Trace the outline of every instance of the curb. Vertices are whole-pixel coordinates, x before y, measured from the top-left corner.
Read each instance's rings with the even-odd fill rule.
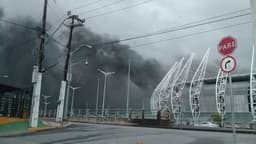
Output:
[[[96,122],[88,121],[84,121],[74,120],[70,122],[80,123],[84,123],[95,124],[110,125],[125,126],[134,126],[135,127],[140,125],[133,123],[124,123],[126,124],[122,123],[112,123],[104,122],[100,122],[94,121]]]
[[[44,128],[40,128],[36,129],[38,128],[33,129],[29,128],[28,129],[27,131],[16,132],[12,133],[13,132],[8,133],[0,134],[0,137],[13,137],[24,136],[31,135],[37,133],[49,131],[54,130],[66,128],[72,126],[72,123],[69,123],[63,126],[48,127]]]
[[[108,125],[125,126],[129,127],[133,127],[150,128],[155,128],[168,129],[183,130],[196,131],[200,131],[215,132],[232,133],[232,129],[230,128],[209,128],[205,127],[207,128],[201,127],[202,128],[197,127],[199,128],[187,127],[165,127],[153,126],[141,125],[132,123],[128,124],[127,122],[127,124],[115,123],[107,123],[97,122],[83,121],[75,120],[77,121],[73,121],[71,122],[84,123],[95,124]],[[256,130],[242,129],[236,129],[236,133],[247,134],[256,134]]]
[[[215,132],[230,133],[232,133],[232,129],[230,128],[203,128],[205,127],[199,128],[192,128],[184,127],[180,128],[176,127],[172,127],[170,128],[166,128],[169,129],[184,130],[196,131],[200,131]],[[236,133],[245,134],[256,134],[256,130],[244,129],[236,129]]]

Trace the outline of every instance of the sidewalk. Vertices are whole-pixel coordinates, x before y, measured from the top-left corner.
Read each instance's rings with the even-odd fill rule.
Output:
[[[29,122],[27,119],[9,118],[1,117],[0,120],[0,137],[10,136],[14,136],[27,134],[35,132],[44,131],[52,129],[64,127],[69,126],[69,124],[66,124],[60,125],[56,123],[50,122],[48,122],[44,120],[39,120],[38,127],[39,128],[29,128]]]
[[[14,122],[20,122],[25,121],[25,119],[15,118],[1,117],[0,118],[0,125],[6,124]]]

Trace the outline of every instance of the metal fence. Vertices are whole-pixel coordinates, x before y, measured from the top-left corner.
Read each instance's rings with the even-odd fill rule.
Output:
[[[31,101],[31,93],[30,89],[21,89],[13,87],[0,85],[0,116],[5,117],[14,117],[27,118],[29,117]]]
[[[135,109],[130,109],[128,115],[126,109],[116,109],[106,108],[102,114],[102,111],[96,111],[96,109],[92,109],[88,108],[89,109],[74,109],[73,114],[71,111],[69,114],[69,118],[72,118],[86,120],[98,118],[111,121],[113,120],[130,119],[135,119],[156,120],[170,120],[170,122],[174,125],[181,125],[192,126],[193,124],[192,116],[191,112],[184,112],[182,113],[180,121],[175,121],[170,113],[166,112],[161,112],[159,116],[157,112],[151,112],[151,110]],[[236,112],[235,115],[235,123],[238,129],[239,128],[250,128],[250,123],[252,122],[252,118],[251,113],[247,112],[248,113]],[[209,121],[214,123],[211,119],[211,115],[214,113],[206,112],[204,112],[200,114],[199,124],[201,122]],[[40,111],[40,116],[43,117],[55,117],[56,115],[56,110],[50,109],[51,110],[47,110],[46,115],[43,114],[45,114],[43,110]],[[227,127],[231,127],[231,113],[226,113],[224,121],[224,126]]]

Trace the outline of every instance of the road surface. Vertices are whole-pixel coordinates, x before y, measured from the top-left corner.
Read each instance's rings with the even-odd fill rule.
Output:
[[[24,136],[12,137],[0,137],[0,144],[232,144],[232,137],[231,133],[207,132],[192,131],[178,130],[165,129],[151,128],[129,127],[119,126],[101,125],[93,124],[82,124],[76,123],[70,127],[66,128],[36,133]],[[256,144],[256,135],[250,134],[237,134],[237,144]]]

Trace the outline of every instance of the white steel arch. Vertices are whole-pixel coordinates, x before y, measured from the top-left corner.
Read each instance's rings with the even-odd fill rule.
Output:
[[[176,122],[179,122],[181,117],[182,109],[182,96],[184,87],[187,80],[187,79],[190,69],[194,55],[195,54],[192,54],[181,70],[181,71],[177,73],[176,79],[174,81],[172,87],[171,85],[171,90],[170,101],[172,113]],[[181,62],[180,65],[182,64]]]
[[[182,64],[183,64],[184,58],[184,56],[179,62],[177,65],[175,70],[173,74],[173,80],[171,84],[170,82],[169,88],[168,86],[169,92],[168,97],[169,95],[168,99],[168,103],[169,111],[172,112],[173,110],[171,99],[172,95],[173,88],[174,84],[175,86],[176,80],[180,72]]]
[[[255,54],[255,49],[253,45],[252,55],[251,64],[250,79],[250,103],[251,111],[253,119],[253,121],[256,121],[256,70],[255,68],[256,66],[254,62],[255,62],[254,58]]]
[[[155,112],[159,110],[166,109],[168,108],[168,95],[166,95],[166,94],[162,92],[165,91],[166,88],[174,72],[177,67],[177,62],[174,63],[174,64],[163,78],[157,86],[152,94],[150,103],[151,107],[151,112]]]
[[[204,78],[208,60],[210,49],[208,49],[202,59],[191,81],[189,92],[190,106],[192,114],[193,120],[194,123],[198,121],[200,114],[200,96],[201,90],[203,83]]]
[[[170,97],[169,93],[170,89],[169,91],[171,85],[173,84],[174,78],[174,74],[177,67],[177,62],[175,66],[176,67],[174,67],[169,75],[168,75],[161,88],[159,96],[160,100],[159,102],[160,108],[159,110],[164,111],[168,110],[168,107],[169,95]]]
[[[219,67],[219,69],[218,74],[216,80],[216,86],[215,90],[216,100],[216,105],[218,113],[221,115],[222,120],[222,124],[223,126],[223,122],[226,111],[225,102],[225,94],[226,90],[227,78],[228,74],[223,72]]]

